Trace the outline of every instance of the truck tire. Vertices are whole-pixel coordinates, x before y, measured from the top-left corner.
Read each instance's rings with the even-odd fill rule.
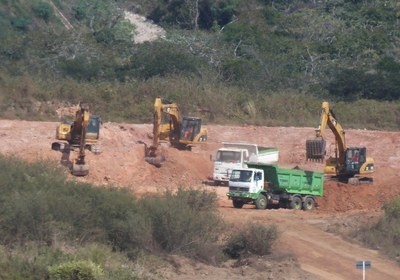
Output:
[[[302,209],[302,201],[301,197],[298,196],[294,196],[291,201],[290,203],[290,207],[291,209],[300,210]]]
[[[242,208],[244,204],[244,202],[240,200],[235,199],[233,200],[232,200],[234,208]]]
[[[258,198],[257,198],[255,202],[256,208],[262,210],[266,209],[268,202],[267,203],[267,198],[262,194],[260,194]]]
[[[310,197],[306,197],[304,200],[303,205],[303,209],[307,211],[310,211],[314,209],[315,207],[315,202],[314,198]]]

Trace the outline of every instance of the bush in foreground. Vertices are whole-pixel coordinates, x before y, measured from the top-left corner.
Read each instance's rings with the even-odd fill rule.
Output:
[[[28,164],[17,158],[0,156],[0,202],[2,206],[0,212],[0,279],[74,279],[72,275],[80,275],[77,279],[141,279],[135,271],[135,264],[147,259],[146,267],[155,267],[153,259],[168,254],[176,254],[216,265],[226,258],[222,248],[225,241],[221,239],[225,235],[226,226],[217,209],[217,194],[203,189],[185,188],[149,196],[145,196],[139,199],[129,194],[126,189],[96,187],[67,180],[63,170],[48,162]],[[276,229],[252,224],[229,241],[227,255],[231,257],[245,252],[261,255],[269,253],[270,246],[276,238]],[[242,245],[235,249],[236,244]]]
[[[384,213],[383,217],[374,225],[369,225],[361,229],[355,233],[356,237],[368,246],[373,248],[378,249],[388,256],[393,257],[399,262],[400,250],[400,197],[396,197],[395,199],[390,202],[386,203],[383,207]]]
[[[241,257],[247,254],[264,255],[270,254],[272,245],[279,235],[276,225],[265,225],[258,223],[250,222],[229,237],[224,251],[229,257],[236,259]]]

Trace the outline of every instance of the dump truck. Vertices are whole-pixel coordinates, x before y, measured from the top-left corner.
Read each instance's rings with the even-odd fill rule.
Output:
[[[316,197],[323,197],[324,175],[322,172],[307,171],[295,168],[294,169],[282,168],[274,164],[273,165],[254,163],[248,163],[248,168],[241,168],[232,170],[229,182],[229,191],[226,195],[231,200],[234,208],[241,208],[246,204],[254,204],[257,209],[265,209],[268,207],[276,206],[300,210],[312,210],[317,206]]]
[[[274,164],[278,162],[279,158],[279,150],[275,147],[265,147],[249,143],[237,143],[223,142],[223,147],[219,148],[216,152],[213,165],[213,180],[215,187],[224,183],[227,184],[232,170],[238,168],[243,168],[247,167],[246,163],[250,161],[256,163]]]

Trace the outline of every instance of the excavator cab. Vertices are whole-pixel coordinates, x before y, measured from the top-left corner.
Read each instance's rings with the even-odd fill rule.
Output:
[[[326,154],[326,143],[325,139],[321,138],[320,139],[316,138],[318,139],[307,140],[306,143],[306,159],[312,161],[319,161],[317,162],[323,161],[324,158]]]
[[[91,115],[89,121],[88,126],[86,132],[86,141],[87,143],[96,142],[99,138],[99,136],[101,121],[100,117],[95,115]]]
[[[366,162],[366,149],[365,147],[361,148],[357,147],[352,147],[354,148],[350,148],[346,149],[346,154],[345,158],[346,166],[345,164],[346,172],[346,173],[351,174],[359,174],[361,166]]]
[[[194,141],[195,137],[195,136],[199,134],[201,129],[201,120],[200,118],[190,117],[183,117],[182,122],[180,135],[180,139],[184,141],[190,141],[190,142]]]

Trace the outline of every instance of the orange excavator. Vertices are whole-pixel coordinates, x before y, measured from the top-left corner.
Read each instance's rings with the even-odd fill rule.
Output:
[[[52,142],[52,150],[61,151],[69,156],[70,151],[78,150],[78,157],[72,162],[71,171],[72,175],[79,176],[86,176],[89,172],[89,167],[85,159],[85,150],[87,149],[96,154],[100,153],[100,147],[97,145],[99,137],[99,132],[101,120],[98,116],[90,115],[89,110],[89,106],[86,104],[80,104],[78,109],[75,114],[75,120],[72,122],[63,122],[57,127],[56,134],[56,139],[62,142]]]
[[[165,158],[160,147],[160,141],[168,141],[173,147],[184,150],[190,150],[193,145],[207,142],[207,129],[201,126],[202,118],[182,116],[178,105],[175,103],[167,101],[163,101],[160,97],[156,97],[154,104],[153,125],[153,141],[151,145],[147,145],[143,141],[139,141],[140,143],[145,144],[145,160],[151,164],[160,167]],[[163,123],[163,119],[167,119],[167,123]]]

